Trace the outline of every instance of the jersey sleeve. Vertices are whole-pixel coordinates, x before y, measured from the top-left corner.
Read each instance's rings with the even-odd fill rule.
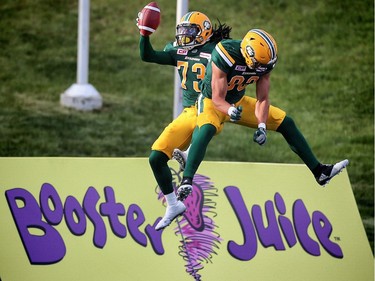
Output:
[[[155,51],[152,46],[150,42],[149,36],[141,36],[140,39],[140,45],[139,43],[140,53],[141,59],[146,62],[157,63],[157,64],[166,65],[176,65],[176,62],[174,58],[170,53],[168,50],[167,52],[165,47],[163,51]]]
[[[172,42],[168,43],[164,48],[163,51],[165,52],[169,52],[173,50],[174,48],[174,46]]]
[[[214,51],[212,52],[212,56],[211,58],[212,60],[218,68],[222,70],[223,72],[228,73],[232,67],[235,63],[235,59],[231,56],[228,50],[229,49],[226,45],[225,42],[219,42],[215,47]]]

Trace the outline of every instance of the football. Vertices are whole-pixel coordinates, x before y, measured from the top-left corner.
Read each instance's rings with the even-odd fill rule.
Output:
[[[140,33],[144,36],[148,36],[150,35],[156,30],[160,23],[160,10],[156,2],[151,2],[145,6],[139,14],[138,17],[138,27],[140,31]]]

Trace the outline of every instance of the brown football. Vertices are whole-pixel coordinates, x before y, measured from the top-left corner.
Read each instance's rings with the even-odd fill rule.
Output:
[[[138,26],[141,34],[145,36],[149,36],[150,35],[156,30],[160,23],[160,10],[156,2],[151,2],[145,6],[142,10],[139,15],[138,22]]]

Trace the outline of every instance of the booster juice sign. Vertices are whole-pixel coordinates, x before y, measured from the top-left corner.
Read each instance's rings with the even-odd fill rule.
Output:
[[[155,227],[165,212],[165,199],[160,192],[146,158],[52,158],[0,158],[0,279],[4,281],[23,280],[33,281],[46,280],[60,281],[67,280],[93,281],[112,280],[227,280],[246,281],[250,280],[279,281],[301,280],[312,281],[373,280],[373,257],[356,204],[346,171],[334,178],[326,188],[321,188],[304,165],[221,162],[203,162],[193,181],[193,192],[184,202],[188,210],[163,231],[156,231]],[[170,161],[173,184],[176,189],[182,176],[177,162]],[[169,279],[165,275],[165,268],[168,264]]]
[[[164,254],[162,235],[163,231],[156,231],[155,227],[160,218],[150,218],[146,219],[141,207],[136,204],[127,205],[117,202],[114,189],[109,186],[104,187],[104,198],[94,186],[88,188],[83,199],[78,199],[73,196],[69,196],[65,199],[60,197],[55,187],[50,183],[46,183],[41,186],[38,200],[25,188],[14,188],[6,191],[5,195],[19,234],[31,264],[51,264],[56,263],[63,259],[66,254],[64,239],[55,227],[64,221],[71,234],[78,236],[85,235],[88,223],[93,224],[93,246],[100,248],[104,248],[108,235],[114,235],[124,239],[128,234],[137,244],[146,247],[149,243],[155,254],[160,255]],[[231,240],[227,244],[228,251],[233,258],[244,261],[255,259],[259,243],[265,248],[272,247],[279,252],[287,249],[283,239],[286,239],[289,249],[299,243],[308,254],[318,257],[323,249],[334,258],[343,258],[343,252],[340,246],[332,240],[331,235],[333,228],[331,221],[322,211],[316,210],[310,213],[301,199],[297,199],[291,207],[293,216],[289,218],[285,215],[287,208],[281,194],[276,192],[273,199],[266,201],[263,206],[255,204],[248,208],[238,187],[228,186],[223,189],[241,227],[244,240],[244,244]],[[316,238],[311,236],[307,231],[312,225]],[[111,229],[106,228],[105,219],[109,224]],[[34,230],[41,231],[38,235],[33,234]],[[265,214],[266,221],[262,220]]]

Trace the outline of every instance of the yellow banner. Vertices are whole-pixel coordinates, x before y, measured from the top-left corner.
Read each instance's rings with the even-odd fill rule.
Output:
[[[146,158],[0,158],[0,259],[0,281],[10,281],[77,280],[82,281],[109,280],[113,281],[178,280],[261,280],[332,281],[353,280],[374,281],[374,264],[373,257],[355,201],[346,171],[334,178],[325,189],[317,184],[309,170],[303,165],[220,162],[203,162],[194,180],[193,194],[184,201],[188,208],[185,214],[163,231],[155,231],[155,226],[165,212],[165,206]],[[170,161],[174,184],[178,184],[182,175],[174,161]]]

